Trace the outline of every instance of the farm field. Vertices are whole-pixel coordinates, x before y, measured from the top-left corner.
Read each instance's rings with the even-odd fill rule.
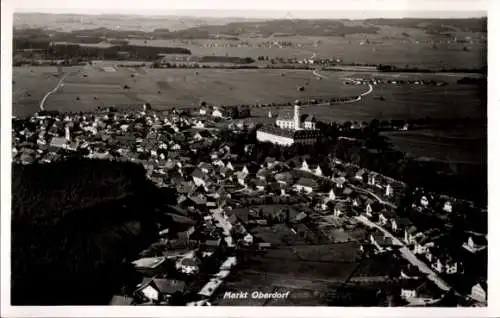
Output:
[[[450,131],[428,130],[421,130],[406,132],[392,132],[384,133],[389,139],[396,149],[406,152],[418,157],[429,158],[429,157],[444,161],[451,161],[457,163],[462,163],[477,164],[486,163],[487,157],[487,148],[486,131],[477,129],[477,131],[460,132],[462,134],[457,134]]]
[[[403,86],[386,84],[374,86],[372,94],[366,96],[359,102],[331,105],[316,105],[304,107],[303,112],[313,115],[325,122],[334,121],[338,122],[353,121],[369,121],[375,118],[380,119],[395,119],[422,118],[427,116],[437,118],[444,118],[467,117],[485,119],[487,111],[486,104],[479,95],[479,89],[475,86],[468,85],[450,84],[443,87]],[[268,121],[267,117],[269,110],[273,111],[269,106],[252,110],[256,122],[261,117],[263,122]],[[384,100],[376,99],[382,95]]]
[[[268,38],[250,38],[240,37],[240,41],[245,41],[253,45],[266,42],[281,41],[288,41],[301,46],[299,47],[286,48],[272,47],[222,47],[226,44],[233,41],[217,40],[148,40],[148,46],[178,46],[190,49],[193,55],[210,55],[248,57],[256,58],[260,56],[296,58],[301,59],[308,58],[314,54],[319,58],[341,58],[346,63],[371,64],[390,64],[402,67],[408,65],[416,67],[441,68],[461,68],[465,66],[472,68],[479,68],[485,65],[487,60],[485,45],[476,43],[467,45],[469,51],[463,51],[464,44],[446,43],[440,44],[435,48],[429,43],[423,43],[431,38],[426,34],[418,30],[406,31],[412,33],[413,38],[418,40],[411,41],[404,38],[396,38],[401,36],[401,32],[405,32],[404,28],[398,28],[382,27],[385,33],[389,34],[393,31],[395,38],[391,39],[382,39],[378,34],[363,34],[351,35],[344,37],[311,37],[289,36],[285,37],[275,36]],[[145,40],[139,39],[131,39],[130,45],[143,45]],[[367,39],[373,43],[363,44]],[[210,44],[214,47],[204,47]]]
[[[313,96],[343,96],[359,94],[364,88],[344,85],[336,78],[317,80],[310,71],[272,70],[228,70],[206,69],[197,70],[181,69],[157,69],[126,67],[119,67],[113,64],[101,65],[94,66],[83,66],[78,68],[64,69],[64,73],[69,73],[64,80],[64,85],[47,99],[45,108],[49,110],[72,111],[89,111],[100,106],[128,107],[148,102],[158,109],[174,107],[188,107],[197,106],[203,100],[210,104],[250,104],[288,101]],[[14,115],[20,116],[37,110],[38,103],[45,94],[54,87],[58,79],[54,75],[52,80],[37,86],[37,79],[51,77],[52,73],[56,74],[57,68],[31,67],[28,71],[24,68],[14,68],[14,79],[20,78],[14,86],[14,91],[33,91],[29,104],[19,95],[14,94],[13,107]],[[22,113],[17,109],[23,101]],[[297,90],[299,86],[306,88],[301,92]]]

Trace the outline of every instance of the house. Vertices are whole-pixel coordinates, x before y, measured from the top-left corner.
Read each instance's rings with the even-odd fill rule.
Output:
[[[385,194],[387,197],[391,197],[393,195],[394,191],[391,185],[389,184],[387,184],[385,190]]]
[[[295,221],[298,222],[302,221],[303,220],[308,216],[307,213],[303,212],[298,213],[295,217]]]
[[[200,107],[199,114],[202,115],[206,115],[207,113],[207,108],[203,107],[201,109]]]
[[[427,207],[429,204],[429,202],[426,196],[422,196],[420,202],[420,203],[423,207]]]
[[[444,255],[440,255],[442,256],[436,257],[435,261],[431,264],[431,267],[439,273],[445,273],[451,275],[451,274],[455,274],[459,272],[459,266],[458,262]]]
[[[258,249],[266,249],[271,248],[271,243],[267,242],[261,242],[257,244]]]
[[[400,295],[403,299],[412,303],[414,302],[423,305],[434,301],[438,299],[442,296],[442,292],[433,282],[426,280],[417,279],[415,280],[406,280],[402,281],[401,285],[401,290]]]
[[[210,297],[211,297],[217,288],[222,284],[223,280],[219,278],[213,278],[206,284],[205,284],[198,294],[203,296]]]
[[[332,176],[331,180],[335,183],[337,188],[343,188],[346,181],[345,177],[336,177]]]
[[[400,271],[400,278],[403,279],[418,279],[422,277],[422,275],[418,267],[414,265],[410,264],[406,264],[406,266],[402,266],[401,270]]]
[[[379,215],[379,223],[383,226],[384,226],[388,223],[388,219],[385,216],[383,212],[382,211]]]
[[[303,191],[306,193],[310,193],[316,190],[317,190],[318,186],[317,182],[311,179],[302,177],[295,183],[294,187],[296,191]]]
[[[475,300],[481,302],[486,302],[487,298],[487,287],[486,282],[482,281],[473,286],[471,289],[470,297]]]
[[[368,217],[372,217],[373,215],[372,213],[373,211],[371,206],[370,203],[367,203],[366,205],[365,212]]]
[[[451,213],[453,209],[452,210],[452,206],[451,202],[447,201],[448,202],[445,202],[443,207],[443,211],[450,213]]]
[[[323,174],[322,170],[319,165],[318,165],[316,169],[314,170],[314,174],[318,176],[323,176]]]
[[[476,253],[485,249],[486,249],[487,245],[486,240],[484,237],[480,236],[474,236],[474,238],[471,234],[468,239],[462,246],[464,248],[470,252],[472,253]]]
[[[213,168],[211,164],[205,162],[201,162],[198,166],[198,167],[202,172],[206,174],[210,172]]]
[[[300,170],[307,171],[307,172],[311,172],[311,169],[310,171],[309,166],[306,160],[303,160]]]
[[[400,229],[407,228],[411,225],[411,221],[407,218],[400,218],[398,219],[391,219],[391,228],[393,232],[396,232],[400,230]]]
[[[153,278],[151,284],[154,284],[154,287],[159,291],[160,295],[170,296],[171,295],[177,292],[183,293],[185,289],[185,282],[180,280],[173,279]]]
[[[157,268],[165,262],[165,258],[163,257],[152,257],[148,258],[142,258],[132,262],[132,263],[136,269],[153,269]]]
[[[406,244],[412,244],[414,241],[415,237],[418,232],[418,229],[414,226],[410,226],[410,227],[405,229],[404,238],[405,239],[403,239]]]
[[[136,295],[151,302],[155,302],[159,300],[160,298],[160,293],[158,289],[154,283],[153,283],[151,278],[145,278],[142,283],[138,285],[138,287],[134,293]]]
[[[193,138],[195,141],[199,141],[203,140],[203,138],[199,132],[197,132],[193,137]]]
[[[208,182],[206,174],[200,169],[198,168],[196,168],[192,173],[191,175],[193,179],[194,184],[198,187],[201,186],[206,186],[207,180]]]
[[[252,244],[253,244],[253,236],[249,233],[247,233],[243,238],[243,243],[248,246]]]
[[[267,180],[271,175],[272,177],[272,173],[268,170],[264,168],[262,168],[257,171],[256,177],[262,180]]]
[[[385,236],[382,232],[378,231],[373,231],[370,235],[369,240],[370,238],[370,243],[372,244],[380,250],[383,250],[382,246],[384,245],[384,240]]]
[[[261,179],[257,179],[256,181],[255,179],[255,185],[257,190],[260,191],[264,191],[267,185],[267,181],[266,183],[265,181]]]
[[[293,182],[293,177],[290,172],[286,172],[282,173],[279,173],[274,176],[277,182],[281,184],[285,185],[289,184]]]
[[[246,188],[246,179],[248,175],[248,174],[242,171],[237,171],[235,175],[236,175],[238,183],[242,186],[245,186]]]
[[[216,107],[212,113],[212,117],[221,118],[223,117],[223,114],[221,110],[217,108]]]
[[[234,171],[234,168],[230,161],[228,161],[226,165],[226,168],[230,170]]]
[[[355,179],[362,181],[363,180],[366,175],[367,177],[367,170],[363,168],[359,170],[358,170],[355,175]]]
[[[200,260],[195,257],[185,257],[181,259],[176,263],[176,268],[180,270],[182,273],[190,275],[195,274],[199,272],[199,268]]]
[[[426,242],[426,237],[423,235],[419,235],[421,236],[416,236],[413,243],[414,245],[413,253],[416,254],[426,254],[428,251],[430,247],[434,246],[434,243],[432,242]]]
[[[338,202],[335,204],[334,211],[334,216],[337,217],[341,217],[344,213],[346,209],[345,204],[344,202]]]

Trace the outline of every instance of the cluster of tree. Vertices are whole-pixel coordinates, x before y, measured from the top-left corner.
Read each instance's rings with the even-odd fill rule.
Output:
[[[485,74],[487,70],[486,66],[478,69],[464,68],[444,68],[439,70],[437,69],[422,68],[414,67],[400,67],[393,65],[387,65],[379,64],[376,69],[381,72],[396,72],[419,73],[428,73],[445,72],[468,73],[478,73]]]
[[[133,257],[153,241],[156,232],[155,208],[172,199],[159,196],[154,186],[145,179],[143,167],[129,163],[116,163],[94,160],[74,159],[51,164],[22,166],[13,165],[12,202],[12,305],[103,305],[108,303],[112,295],[118,292],[123,285],[135,286],[140,281],[130,263]],[[70,292],[56,294],[55,290],[67,290],[70,285]]]
[[[229,117],[233,119],[238,119],[247,118],[251,116],[251,111],[249,106],[247,105],[234,105],[232,106],[227,106],[222,108],[223,114],[225,116]]]
[[[360,26],[346,25],[342,20],[296,20],[298,19],[290,20],[281,19],[279,20],[274,20],[254,22],[235,22],[222,25],[207,25],[188,29],[188,30],[207,31],[211,34],[224,34],[238,36],[248,34],[257,34],[266,37],[276,34],[282,34],[302,36],[344,36],[350,34],[356,34],[360,33],[367,34],[376,34],[380,28],[372,26]]]
[[[457,84],[476,85],[482,86],[486,86],[487,85],[487,81],[486,78],[477,78],[465,77],[457,80]]]
[[[248,64],[256,62],[253,58],[249,57],[241,58],[242,57],[226,56],[204,56],[199,59],[199,62],[204,63],[225,63],[244,64]]]
[[[170,68],[193,69],[257,69],[260,68],[256,65],[212,65],[208,64],[190,63],[174,63],[168,62],[156,61],[151,64],[151,68]]]
[[[33,42],[29,40],[15,40],[14,51],[22,56],[34,56],[31,51],[26,52],[21,50],[28,48],[33,44],[39,49],[38,53],[42,59],[73,60],[85,61],[94,60],[101,60],[105,59],[112,60],[129,60],[133,59],[140,60],[153,61],[157,59],[160,54],[191,54],[190,50],[178,47],[158,47],[144,46],[126,45],[107,47],[99,47],[83,46],[76,44],[51,44],[51,42]]]
[[[431,34],[440,34],[446,32],[456,32],[456,28],[463,31],[474,32],[479,32],[483,33],[487,32],[487,19],[485,17],[481,18],[454,19],[452,18],[446,19],[435,19],[415,18],[393,19],[369,19],[364,21],[373,25],[413,28],[422,29]]]

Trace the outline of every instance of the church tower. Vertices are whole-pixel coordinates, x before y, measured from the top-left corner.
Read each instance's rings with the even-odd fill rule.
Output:
[[[301,129],[300,124],[300,106],[298,102],[296,102],[294,106],[294,118],[293,116],[294,124],[294,128],[295,130],[299,130]]]

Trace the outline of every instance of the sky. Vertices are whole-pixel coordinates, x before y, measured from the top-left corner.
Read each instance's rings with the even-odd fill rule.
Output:
[[[245,0],[133,0],[3,0],[17,12],[31,12],[93,14],[129,14],[152,15],[170,15],[200,17],[241,17],[262,19],[291,17],[296,18],[348,18],[352,19],[373,18],[391,18],[414,17],[437,18],[461,18],[485,16],[490,2],[486,0],[353,0],[343,1],[321,0]]]

